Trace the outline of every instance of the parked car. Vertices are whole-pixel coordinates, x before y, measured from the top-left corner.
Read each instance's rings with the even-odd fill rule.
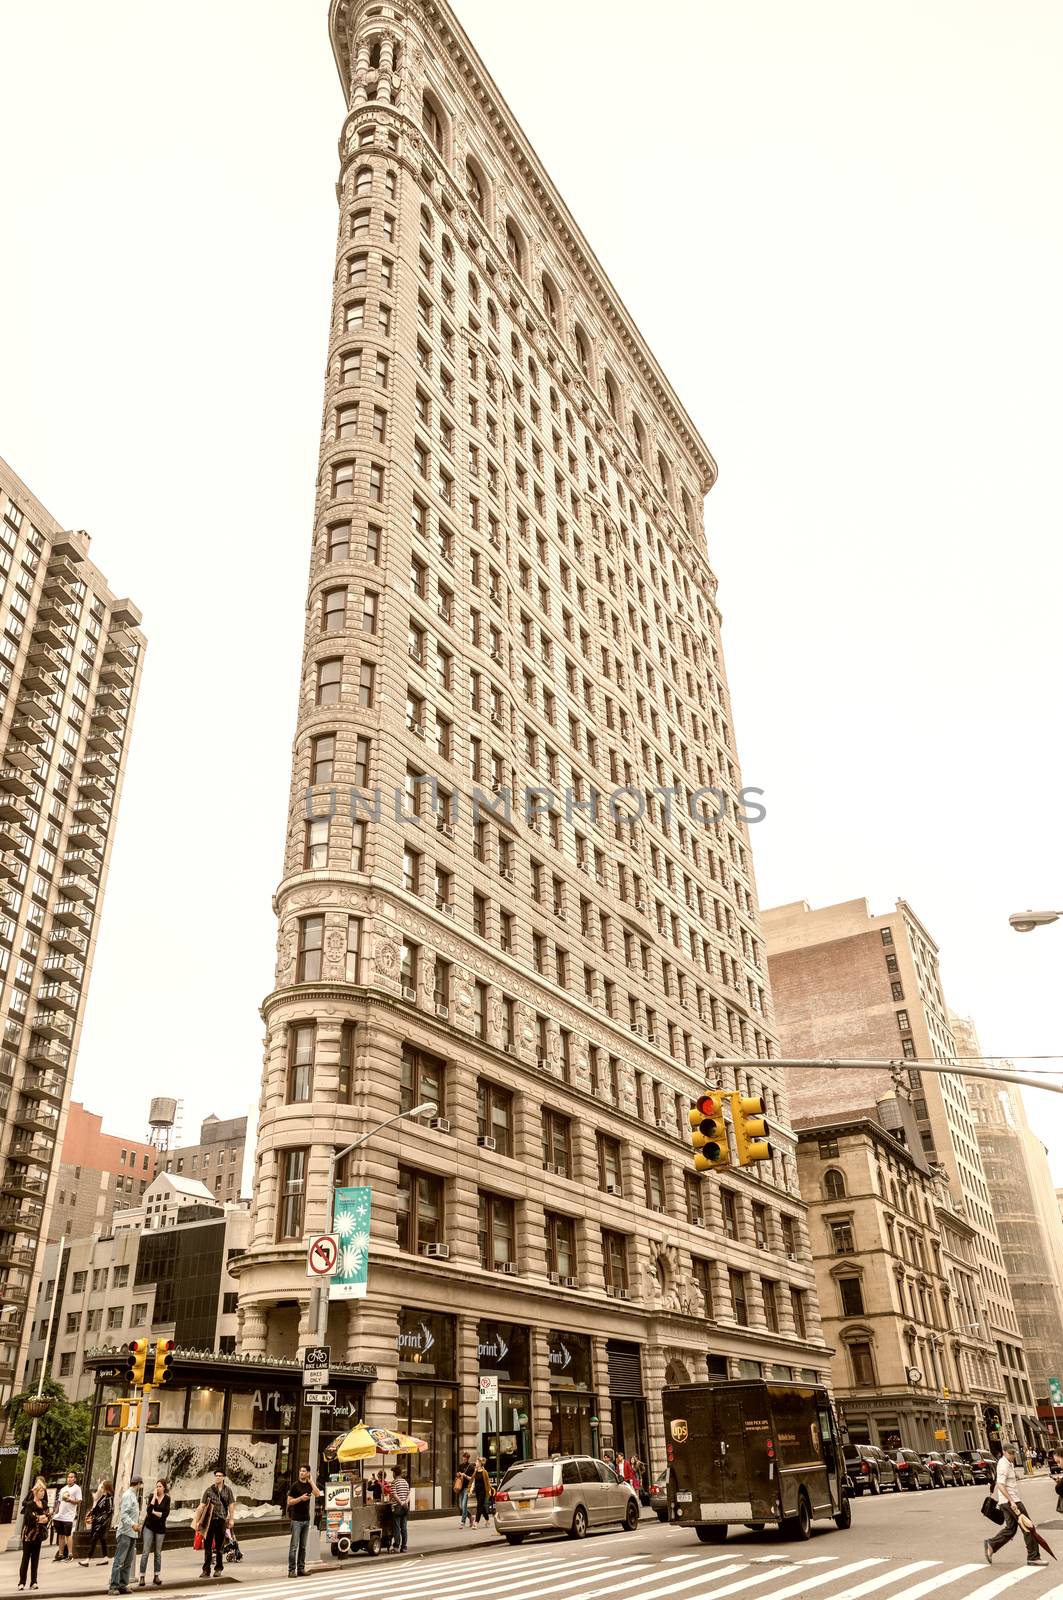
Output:
[[[941,1452],[934,1451],[923,1454],[923,1460],[931,1475],[933,1486],[939,1488],[955,1486],[956,1482],[955,1474],[951,1464]]]
[[[952,1466],[954,1481],[958,1486],[971,1485],[975,1482],[973,1467],[964,1457],[957,1452],[944,1452],[944,1459]]]
[[[997,1458],[988,1451],[979,1449],[960,1452],[961,1457],[970,1464],[974,1483],[979,1484],[990,1485],[995,1481]]]
[[[899,1489],[898,1475],[893,1459],[877,1446],[849,1444],[843,1447],[843,1456],[847,1471],[852,1481],[854,1494],[859,1496],[866,1491],[870,1494],[880,1494],[885,1488]]]
[[[668,1517],[667,1492],[668,1470],[666,1465],[656,1474],[650,1473],[648,1488],[649,1498],[647,1502],[656,1515],[659,1521],[667,1523]]]
[[[931,1473],[920,1455],[912,1449],[902,1449],[894,1453],[894,1461],[900,1487],[909,1490],[930,1489],[933,1485]]]
[[[495,1496],[495,1527],[510,1544],[520,1544],[530,1533],[555,1532],[582,1539],[590,1528],[615,1523],[631,1532],[638,1527],[640,1518],[639,1498],[630,1485],[620,1479],[611,1465],[588,1456],[569,1456],[547,1460],[522,1462],[506,1471]]]

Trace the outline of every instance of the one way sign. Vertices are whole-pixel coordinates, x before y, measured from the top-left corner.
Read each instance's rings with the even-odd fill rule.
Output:
[[[330,1408],[335,1406],[336,1400],[336,1391],[329,1389],[312,1389],[304,1392],[304,1399],[307,1405],[312,1406]]]

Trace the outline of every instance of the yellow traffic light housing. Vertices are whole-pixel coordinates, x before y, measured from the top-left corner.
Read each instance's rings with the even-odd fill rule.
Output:
[[[154,1363],[151,1381],[154,1386],[160,1386],[165,1384],[170,1380],[173,1363],[174,1341],[167,1339],[157,1339],[154,1346]]]
[[[127,1380],[132,1386],[142,1387],[146,1379],[146,1370],[149,1348],[149,1343],[145,1340],[137,1340],[128,1342],[125,1348],[127,1357],[126,1374]]]
[[[694,1151],[694,1168],[699,1173],[730,1165],[730,1154],[726,1127],[723,1116],[723,1097],[714,1089],[700,1096],[688,1114],[691,1128],[691,1141]]]
[[[730,1096],[732,1111],[732,1121],[739,1164],[744,1166],[753,1162],[771,1159],[772,1151],[768,1138],[769,1130],[764,1114],[765,1110],[763,1098],[759,1096],[745,1096],[733,1092]]]

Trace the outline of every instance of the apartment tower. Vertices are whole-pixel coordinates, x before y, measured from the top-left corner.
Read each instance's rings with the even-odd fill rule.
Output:
[[[814,909],[803,901],[764,911],[763,918],[782,1054],[789,1058],[839,1058],[898,1062],[896,1070],[869,1068],[863,1071],[803,1070],[793,1072],[789,1096],[798,1127],[860,1109],[879,1116],[932,1168],[947,1174],[954,1217],[964,1216],[972,1229],[980,1295],[974,1317],[950,1294],[938,1332],[944,1340],[946,1388],[983,1397],[984,1443],[998,1445],[1004,1429],[1031,1446],[1040,1438],[1036,1412],[1022,1387],[1004,1383],[1005,1371],[1025,1372],[1022,1341],[965,1080],[957,1075],[922,1072],[904,1061],[953,1061],[957,1051],[941,983],[937,946],[911,906],[901,899],[892,912],[873,916],[865,899]],[[962,1251],[964,1230],[944,1206],[938,1211],[947,1250]]]
[[[367,1296],[331,1306],[332,1356],[374,1365],[366,1412],[431,1438],[415,1470],[446,1504],[458,1449],[482,1450],[495,1466],[549,1450],[612,1446],[663,1459],[659,1390],[666,1380],[741,1373],[826,1374],[806,1232],[779,1075],[737,1076],[725,1057],[765,1057],[775,1046],[747,830],[735,806],[741,785],[701,504],[717,473],[711,456],[454,16],[446,6],[335,2],[330,32],[348,109],[339,139],[339,234],[284,875],[279,887],[276,985],[262,1008],[267,1033],[256,1159],[253,1243],[239,1266],[242,1350],[292,1355],[309,1338],[306,1236],[328,1225],[328,1156],[390,1117],[431,1100],[437,1115],[376,1132],[341,1175],[373,1189]],[[700,1180],[692,1172],[687,1111],[697,1090],[720,1081],[767,1095],[777,1151],[772,1164]]]
[[[0,1403],[24,1382],[26,1345],[56,1185],[85,994],[92,964],[144,648],[140,611],[129,600],[116,598],[88,556],[88,535],[63,530],[4,462],[0,461],[0,951],[4,1037],[0,1049]]]

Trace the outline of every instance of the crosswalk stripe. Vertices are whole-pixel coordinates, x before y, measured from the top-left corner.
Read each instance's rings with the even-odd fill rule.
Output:
[[[979,1586],[970,1593],[969,1600],[993,1600],[993,1597],[1018,1583],[1032,1576],[1039,1569],[1026,1566],[1021,1566],[1001,1574],[987,1583]]]
[[[764,1563],[784,1563],[802,1566],[831,1563],[835,1562],[840,1558],[830,1555],[822,1555],[802,1558],[795,1561],[781,1553],[753,1557],[749,1558],[753,1564]]]
[[[860,1600],[864,1596],[890,1585],[917,1572],[942,1565],[939,1561],[926,1559],[912,1562],[900,1568],[879,1574],[859,1584],[842,1589],[838,1594],[832,1596],[830,1600]]]
[[[887,1558],[865,1558],[859,1561],[825,1571],[816,1576],[804,1578],[793,1584],[771,1593],[767,1600],[790,1600],[791,1596],[802,1595],[809,1589],[820,1587],[836,1578],[846,1577],[855,1572],[882,1565]]]
[[[966,1563],[937,1572],[934,1576],[900,1591],[891,1596],[891,1600],[922,1600],[923,1596],[935,1590],[944,1588],[951,1583],[969,1574],[983,1569],[983,1563]],[[777,1595],[773,1600],[781,1600]],[[981,1592],[976,1590],[975,1595]]]
[[[604,1555],[596,1557],[587,1557],[577,1561],[558,1561],[548,1569],[538,1568],[533,1575],[522,1572],[517,1587],[506,1587],[507,1600],[516,1600],[524,1594],[551,1594],[587,1581],[587,1567],[607,1567],[611,1570],[634,1565],[645,1565],[648,1558],[633,1556],[618,1559]],[[425,1574],[411,1585],[402,1583],[387,1586],[386,1592],[390,1600],[415,1600],[426,1592],[431,1592],[434,1600],[444,1600],[448,1591],[440,1588],[441,1573]],[[460,1587],[460,1597],[480,1594],[498,1588],[499,1577],[496,1572],[480,1581],[463,1582]],[[543,1583],[543,1579],[552,1579],[565,1571],[574,1572],[575,1576],[566,1577],[560,1583]],[[446,1584],[450,1578],[448,1573],[442,1580]]]
[[[697,1570],[690,1576],[649,1591],[640,1592],[639,1600],[652,1600],[652,1597],[666,1595],[704,1581],[706,1575],[703,1569],[704,1564],[696,1559],[691,1559],[689,1567]],[[590,1590],[581,1600],[597,1600],[627,1587],[624,1582]],[[733,1563],[716,1568],[711,1575],[714,1584],[721,1578],[743,1570],[745,1562],[731,1562]],[[673,1568],[666,1576],[671,1578],[675,1572],[685,1572],[689,1568]]]

